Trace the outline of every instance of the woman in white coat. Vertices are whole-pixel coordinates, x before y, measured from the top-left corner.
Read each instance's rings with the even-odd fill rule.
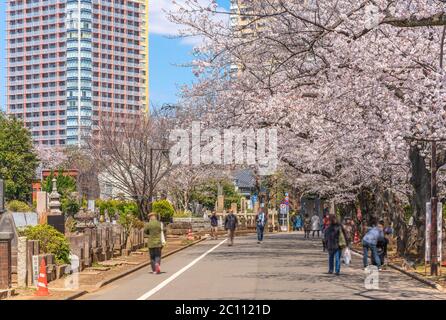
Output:
[[[312,231],[312,235],[313,239],[315,235],[315,232],[317,232],[317,237],[320,237],[320,219],[316,212],[314,214],[311,219]]]

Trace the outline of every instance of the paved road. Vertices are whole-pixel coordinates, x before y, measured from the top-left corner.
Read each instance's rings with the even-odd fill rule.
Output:
[[[289,234],[267,234],[263,244],[257,245],[254,235],[237,238],[234,247],[229,247],[220,240],[207,240],[171,256],[162,261],[162,275],[153,275],[145,268],[111,284],[97,292],[83,296],[81,299],[161,299],[165,300],[202,299],[446,299],[446,295],[396,271],[388,270],[380,272],[379,290],[366,290],[364,284],[366,275],[361,266],[361,257],[353,256],[352,266],[341,270],[340,276],[326,274],[327,254],[322,252],[321,240],[305,240],[302,233],[291,233]]]

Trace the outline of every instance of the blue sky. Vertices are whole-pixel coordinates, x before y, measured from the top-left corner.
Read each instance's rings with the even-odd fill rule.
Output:
[[[150,25],[150,91],[151,103],[156,106],[160,106],[165,103],[176,103],[178,99],[178,87],[185,84],[189,84],[193,82],[195,78],[190,69],[177,65],[190,61],[192,58],[190,54],[194,46],[183,39],[171,38],[175,31],[175,27],[168,22],[162,10],[167,10],[172,8],[171,0],[155,0],[151,2]],[[2,0],[0,14],[0,108],[6,108],[6,2]],[[229,0],[219,0],[218,3],[223,7],[229,9]],[[211,0],[200,0],[204,2],[208,2]],[[180,0],[176,2],[183,2]]]

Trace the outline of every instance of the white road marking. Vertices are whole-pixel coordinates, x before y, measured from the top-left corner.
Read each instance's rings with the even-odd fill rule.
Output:
[[[154,288],[147,292],[143,295],[136,300],[146,300],[164,287],[179,276],[190,268],[202,259],[221,245],[228,240],[226,239],[213,247],[197,258],[181,269],[175,273],[170,277],[162,282]]]

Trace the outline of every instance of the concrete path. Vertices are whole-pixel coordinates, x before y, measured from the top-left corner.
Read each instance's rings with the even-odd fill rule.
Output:
[[[364,281],[367,276],[362,267],[361,257],[354,255],[352,265],[348,268],[342,267],[340,276],[326,274],[327,270],[327,254],[322,251],[321,239],[304,240],[302,233],[291,233],[287,234],[266,234],[264,243],[258,245],[254,236],[238,237],[233,247],[228,247],[226,242],[207,240],[165,259],[162,263],[162,275],[152,275],[146,267],[103,288],[99,291],[81,297],[81,299],[161,299],[165,300],[204,299],[446,299],[446,295],[394,270],[386,270],[379,273],[379,289],[369,290],[365,288]]]

